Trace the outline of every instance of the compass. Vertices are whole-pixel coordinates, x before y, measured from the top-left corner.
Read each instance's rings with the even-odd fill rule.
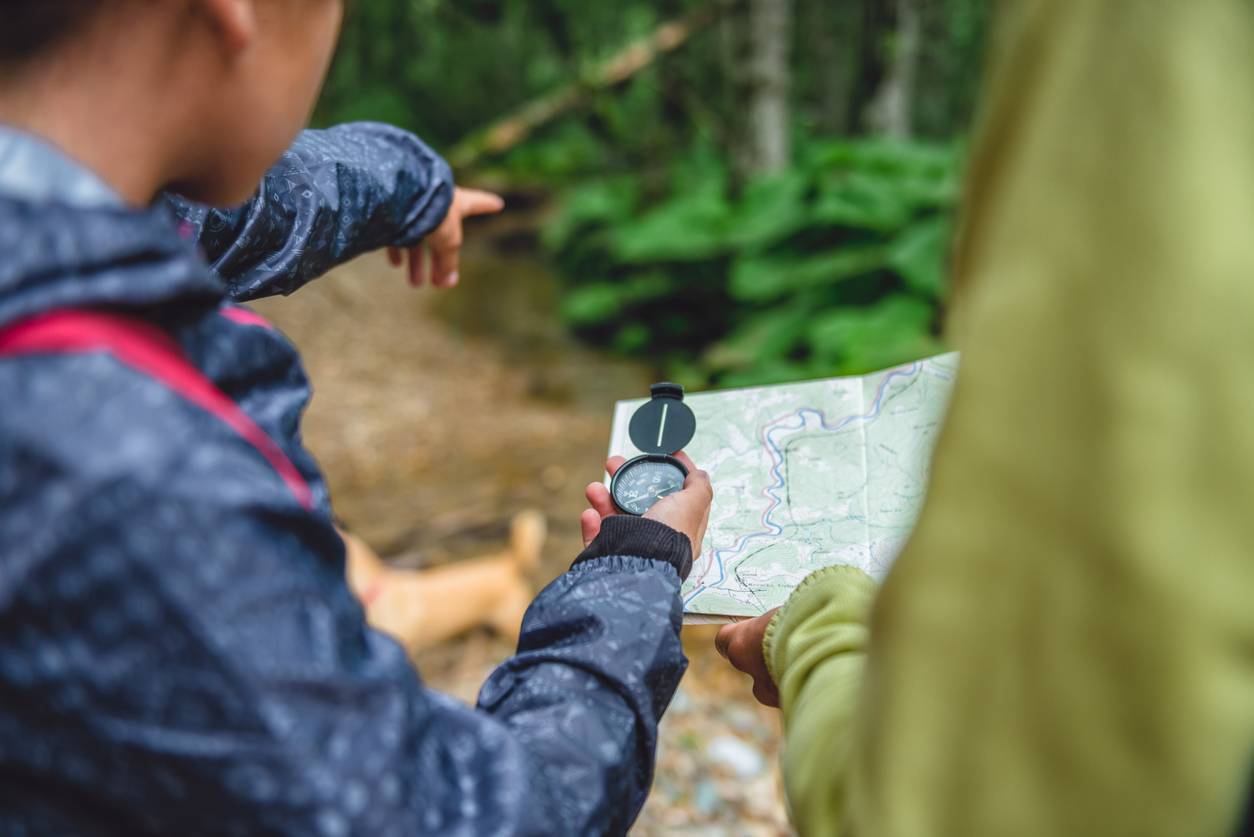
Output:
[[[687,469],[673,454],[684,448],[695,435],[696,420],[692,410],[683,402],[684,388],[675,383],[657,383],[651,387],[652,399],[638,409],[630,420],[628,432],[633,445],[643,453],[623,464],[614,475],[610,487],[611,496],[616,506],[624,513],[639,516],[643,515],[661,498],[681,490],[688,475]]]

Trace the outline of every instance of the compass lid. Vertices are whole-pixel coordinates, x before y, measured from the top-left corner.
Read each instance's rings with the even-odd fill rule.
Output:
[[[652,454],[672,454],[681,450],[692,440],[696,429],[696,419],[690,407],[683,402],[684,390],[681,385],[667,382],[655,384],[651,389],[653,397],[650,401],[641,406],[631,418],[628,429],[629,436],[634,446],[642,452]]]

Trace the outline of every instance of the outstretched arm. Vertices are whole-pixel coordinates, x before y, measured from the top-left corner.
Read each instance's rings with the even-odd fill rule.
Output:
[[[267,174],[254,198],[233,210],[210,209],[169,194],[166,198],[175,213],[188,227],[214,270],[224,279],[233,298],[241,301],[294,291],[335,266],[361,254],[384,247],[411,248],[443,224],[454,198],[453,176],[446,162],[414,135],[400,129],[376,123],[353,123],[328,129],[305,131]]]

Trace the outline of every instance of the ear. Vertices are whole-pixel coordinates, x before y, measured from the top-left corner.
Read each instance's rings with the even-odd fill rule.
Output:
[[[257,14],[255,0],[196,0],[202,12],[217,32],[225,48],[232,53],[238,53],[247,48],[256,39],[258,28]]]

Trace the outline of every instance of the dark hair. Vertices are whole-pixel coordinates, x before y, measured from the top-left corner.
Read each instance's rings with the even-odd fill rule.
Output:
[[[43,53],[71,34],[89,18],[101,5],[100,0],[0,0],[0,65],[19,65]]]

